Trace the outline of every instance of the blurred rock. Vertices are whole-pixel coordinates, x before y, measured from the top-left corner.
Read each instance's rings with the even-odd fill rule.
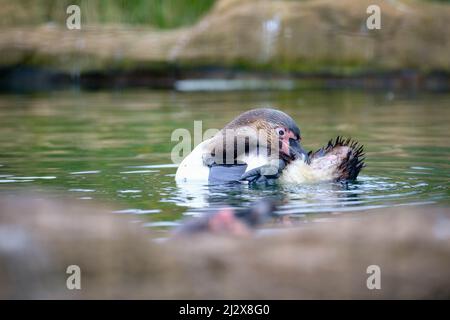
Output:
[[[151,232],[130,222],[128,217],[114,214],[109,210],[64,200],[54,201],[35,196],[0,197],[0,298],[205,298],[245,298],[249,299],[274,298],[450,298],[450,209],[431,206],[401,207],[338,215],[333,215],[334,221],[308,224],[300,227],[282,229],[276,233],[243,238],[205,234],[158,243],[152,240]],[[66,267],[77,264],[81,269],[81,290],[67,290],[66,285]],[[381,290],[367,290],[367,268],[370,264],[381,267]]]
[[[133,224],[122,216],[117,215],[104,208],[84,206],[70,201],[51,201],[35,196],[20,196],[16,197],[0,198],[0,284],[0,298],[77,298],[98,297],[111,298],[144,297],[151,283],[157,284],[158,289],[162,289],[162,278],[172,273],[164,268],[172,263],[165,260],[160,247],[152,244],[145,230]],[[69,276],[66,272],[68,265],[78,265],[82,271],[81,290],[67,290],[66,280]],[[151,295],[157,294],[151,289]],[[162,291],[161,296],[168,295]]]

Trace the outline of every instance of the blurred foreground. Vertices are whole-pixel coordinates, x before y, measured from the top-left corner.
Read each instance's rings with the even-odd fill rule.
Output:
[[[333,223],[322,223],[282,229],[278,232],[241,237],[230,237],[207,234],[161,242],[151,241],[153,235],[122,216],[112,215],[109,210],[63,201],[53,201],[30,195],[20,195],[0,198],[0,298],[201,298],[206,299],[229,298],[261,299],[302,298],[450,298],[450,209],[426,206],[392,208],[358,215],[352,214],[342,215]],[[74,264],[81,268],[81,290],[67,290],[66,285],[66,267]],[[369,290],[365,284],[369,275],[365,272],[369,265],[378,265],[381,269],[381,290]]]

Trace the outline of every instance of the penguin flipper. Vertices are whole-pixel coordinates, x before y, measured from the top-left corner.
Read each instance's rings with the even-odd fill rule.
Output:
[[[210,168],[208,180],[208,184],[212,185],[217,184],[221,184],[235,182],[239,182],[242,176],[247,168],[247,163],[237,163],[235,164],[211,164]]]
[[[256,185],[272,185],[276,183],[276,181],[280,176],[283,170],[286,166],[286,162],[282,159],[278,159],[268,164],[255,168],[244,173],[240,179],[242,181],[248,181],[249,184]]]

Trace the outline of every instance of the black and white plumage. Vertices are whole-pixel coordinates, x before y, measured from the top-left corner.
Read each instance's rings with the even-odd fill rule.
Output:
[[[247,181],[267,182],[276,180],[285,166],[294,156],[298,158],[307,158],[307,153],[300,145],[300,130],[294,120],[284,112],[275,109],[261,108],[247,111],[240,115],[229,123],[213,137],[200,143],[182,162],[178,168],[175,179],[180,183],[198,182],[203,183],[222,183],[239,181],[245,173],[250,172],[246,177]],[[261,174],[261,171],[272,174]]]
[[[230,122],[213,137],[199,144],[182,162],[178,168],[176,175],[176,182],[183,183],[222,184],[230,182],[247,182],[251,184],[298,184],[311,182],[334,181],[352,181],[356,179],[359,173],[364,166],[363,147],[357,141],[340,137],[329,141],[327,145],[314,152],[306,153],[300,144],[301,137],[299,128],[293,119],[285,113],[274,109],[255,109],[245,112]],[[237,141],[245,138],[245,147],[240,149],[236,147]],[[265,135],[265,140],[257,133],[262,131]]]

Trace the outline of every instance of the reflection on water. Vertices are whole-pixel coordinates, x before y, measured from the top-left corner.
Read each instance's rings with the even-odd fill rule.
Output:
[[[51,191],[54,196],[69,195],[82,201],[112,201],[118,208],[116,213],[136,215],[136,220],[147,226],[172,226],[185,214],[194,214],[213,206],[228,205],[236,207],[243,207],[260,198],[271,197],[282,202],[279,213],[292,214],[302,217],[307,214],[319,212],[332,213],[389,206],[431,203],[449,204],[449,161],[450,151],[448,123],[450,119],[449,95],[396,96],[392,93],[369,94],[354,92],[331,92],[327,91],[196,93],[126,91],[89,93],[66,92],[38,95],[0,95],[0,193],[9,193],[28,188]],[[316,149],[337,135],[352,136],[365,145],[367,164],[357,182],[347,185],[326,183],[264,188],[249,188],[245,185],[214,187],[199,185],[177,186],[174,181],[176,166],[170,163],[170,151],[176,143],[170,140],[172,131],[177,128],[186,128],[193,132],[193,120],[203,120],[203,129],[220,128],[228,121],[245,110],[263,106],[277,106],[295,118],[302,129],[304,146],[310,149]]]

